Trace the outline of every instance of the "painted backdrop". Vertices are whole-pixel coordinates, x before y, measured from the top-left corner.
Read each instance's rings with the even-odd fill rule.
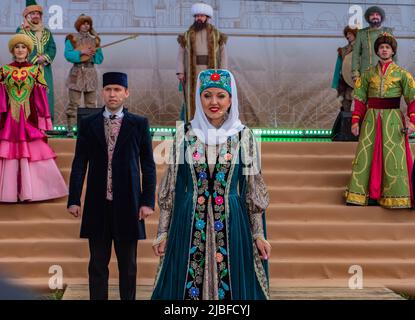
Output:
[[[230,68],[236,76],[240,90],[241,113],[244,121],[250,126],[265,127],[330,129],[339,109],[336,93],[330,86],[338,47],[346,44],[341,32],[349,19],[349,7],[353,4],[360,4],[364,10],[371,4],[381,5],[387,13],[386,25],[394,28],[399,42],[399,63],[415,73],[415,2],[411,0],[337,0],[263,1],[207,0],[214,8],[213,23],[229,36],[228,49]],[[176,39],[178,34],[185,31],[192,22],[190,7],[196,1],[176,0],[37,0],[46,9],[45,22],[49,17],[47,11],[53,4],[63,7],[63,29],[53,31],[58,48],[57,57],[54,63],[56,124],[64,124],[64,108],[68,101],[65,79],[71,66],[63,57],[64,41],[66,34],[74,32],[73,23],[81,12],[94,17],[94,27],[102,36],[103,44],[120,39],[130,34],[140,33],[139,38],[104,49],[105,63],[98,67],[99,74],[109,71],[123,71],[129,74],[131,93],[128,103],[130,111],[149,117],[152,125],[174,125],[182,100],[175,74],[176,55],[178,46]],[[1,0],[0,13],[0,63],[5,64],[10,60],[7,48],[8,39],[22,21],[21,13],[24,8],[24,0]]]

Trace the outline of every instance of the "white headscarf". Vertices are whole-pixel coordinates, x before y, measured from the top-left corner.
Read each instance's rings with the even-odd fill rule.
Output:
[[[226,142],[227,138],[240,132],[244,127],[239,118],[239,110],[237,89],[235,79],[233,75],[230,71],[226,70],[230,74],[231,82],[231,105],[228,117],[219,129],[215,128],[208,120],[203,109],[200,96],[200,75],[203,71],[198,75],[197,84],[195,92],[195,104],[196,106],[195,115],[191,123],[192,129],[199,139],[204,143],[210,145],[217,145]]]

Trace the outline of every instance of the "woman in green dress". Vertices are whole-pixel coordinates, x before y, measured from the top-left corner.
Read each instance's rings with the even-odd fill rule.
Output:
[[[236,83],[232,74],[226,70],[205,70],[199,74],[196,95],[196,111],[194,119],[188,124],[178,129],[171,150],[171,159],[167,172],[160,185],[158,199],[160,210],[160,218],[157,237],[153,245],[154,253],[161,257],[152,299],[175,300],[218,300],[233,299],[240,300],[269,299],[268,268],[267,261],[270,257],[271,247],[266,238],[266,228],[264,211],[268,206],[269,198],[259,167],[259,153],[253,133],[240,122],[239,115]]]

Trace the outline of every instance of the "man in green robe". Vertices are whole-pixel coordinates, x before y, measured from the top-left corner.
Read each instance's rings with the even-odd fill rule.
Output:
[[[345,195],[347,204],[364,205],[377,203],[386,208],[411,208],[413,204],[413,193],[411,187],[411,181],[413,161],[408,136],[415,132],[415,82],[411,74],[405,69],[393,62],[392,57],[397,53],[397,41],[391,34],[383,34],[375,42],[374,49],[380,59],[377,65],[372,67],[355,81],[354,98],[355,106],[352,117],[352,132],[355,136],[360,135],[355,157],[352,168],[352,175]],[[402,95],[407,105],[408,124],[400,108],[400,104]]]
[[[357,32],[356,40],[354,46],[352,60],[352,67],[353,79],[355,80],[371,67],[377,66],[379,59],[374,49],[374,43],[379,36],[384,33],[393,34],[391,28],[386,27],[382,27],[382,24],[385,19],[385,11],[381,8],[377,6],[372,6],[367,9],[365,13],[365,19],[369,25],[369,27],[361,29]],[[393,60],[397,62],[396,55]]]
[[[43,11],[42,7],[36,3],[36,0],[26,0],[26,7],[23,13],[24,22],[21,26],[17,28],[17,33],[22,33],[28,35],[32,40],[34,44],[34,49],[28,58],[29,62],[35,65],[41,65],[44,69],[44,74],[48,87],[48,100],[52,122],[54,119],[54,97],[53,74],[51,65],[56,55],[56,46],[52,34],[49,29],[44,26],[42,21]]]

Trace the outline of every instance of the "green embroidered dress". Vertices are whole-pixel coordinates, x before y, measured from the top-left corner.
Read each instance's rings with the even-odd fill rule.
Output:
[[[167,238],[166,253],[161,259],[152,299],[175,300],[187,299],[191,300],[258,299],[269,299],[267,263],[260,260],[254,239],[265,238],[265,222],[264,211],[269,202],[268,194],[263,180],[258,168],[258,159],[255,139],[251,131],[245,128],[242,132],[230,137],[221,145],[208,147],[197,138],[189,125],[186,131],[179,129],[172,147],[171,159],[173,159],[159,188],[160,220],[156,244]],[[216,157],[216,161],[205,161],[211,158],[210,148],[214,149],[213,153]]]

